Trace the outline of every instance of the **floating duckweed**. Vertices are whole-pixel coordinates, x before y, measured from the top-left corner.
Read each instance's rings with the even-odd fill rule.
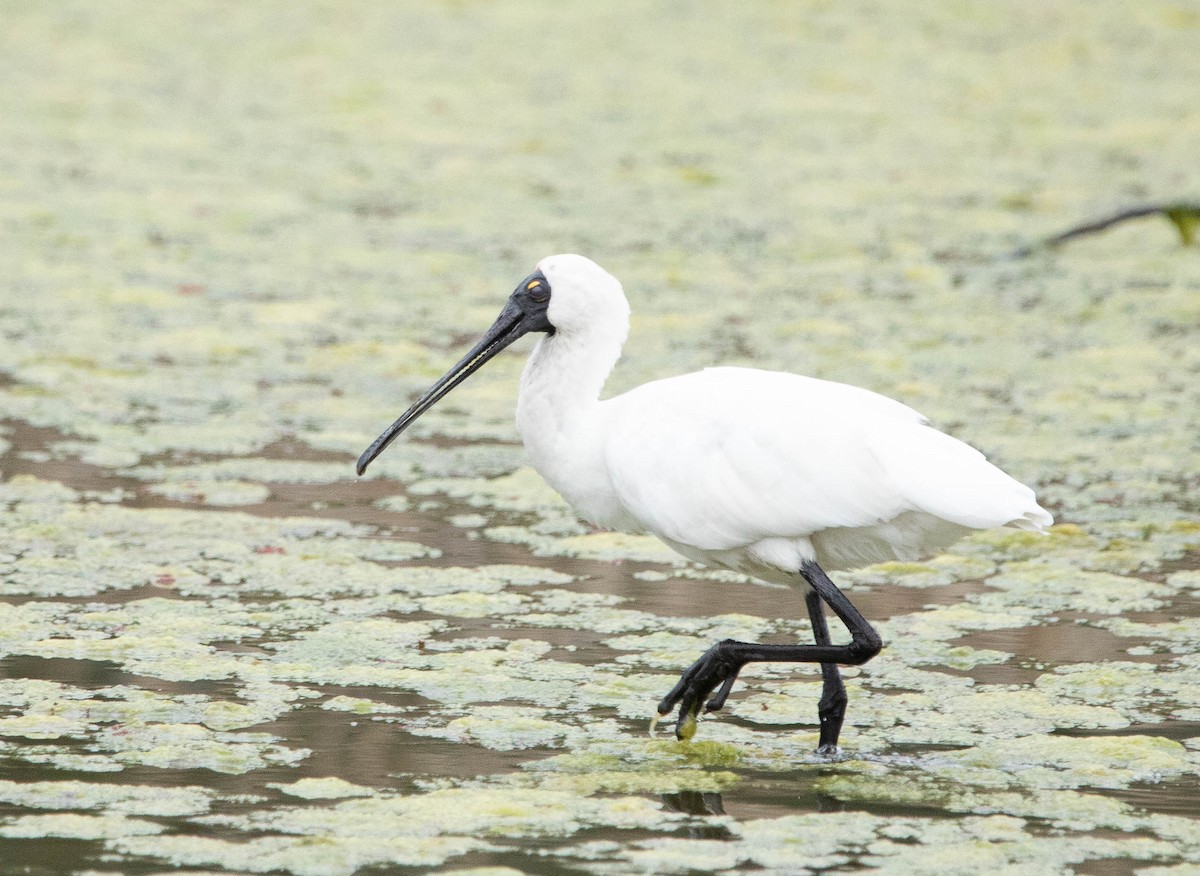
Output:
[[[547,557],[551,556],[570,557],[607,561],[625,560],[671,564],[679,564],[683,562],[681,558],[655,538],[616,532],[600,532],[562,537],[540,534],[526,528],[514,526],[497,526],[484,529],[483,533],[487,538],[504,543],[526,545],[535,556]]]
[[[707,639],[699,636],[687,636],[665,631],[645,634],[620,636],[605,640],[605,645],[616,650],[637,652],[635,656],[617,658],[625,662],[635,662],[663,668],[673,668],[688,665],[696,655],[704,652],[711,642]]]
[[[336,777],[313,778],[309,777],[287,784],[277,784],[271,785],[287,795],[310,800],[323,799],[336,799],[369,796],[375,793],[373,789],[351,783]]]
[[[290,483],[297,484],[329,484],[352,479],[355,475],[349,463],[316,462],[303,460],[283,460],[248,457],[221,460],[182,466],[142,466],[120,470],[121,475],[147,481],[155,481],[164,485],[197,482],[211,485],[223,482]]]
[[[1157,782],[1169,777],[1194,771],[1200,759],[1177,742],[1166,738],[1145,736],[1095,737],[1035,736],[1027,738],[986,741],[963,751],[946,753],[946,759],[968,769],[1001,770],[1021,777],[1026,784],[1049,789],[1086,787],[1101,788],[1125,787],[1134,782]]]
[[[150,815],[163,817],[201,814],[207,812],[215,793],[202,787],[165,787],[105,784],[70,781],[19,782],[0,780],[0,799],[9,804],[40,809],[99,809],[129,815]]]
[[[433,479],[410,484],[408,489],[411,494],[418,495],[444,494],[457,499],[462,499],[474,507],[485,507],[508,511],[564,513],[570,513],[564,501],[538,474],[528,467],[522,467],[511,473],[498,478],[484,479]]]
[[[6,569],[0,568],[0,594],[39,596],[79,596],[152,584],[188,592],[217,581],[253,579],[257,588],[287,593],[323,593],[345,589],[386,590],[386,569],[365,562],[346,569],[357,553],[404,559],[431,552],[422,547],[357,538],[365,530],[341,521],[292,518],[277,519],[176,509],[133,509],[101,503],[74,504],[75,493],[47,488],[26,478],[0,486],[0,502],[8,495],[13,502],[6,514],[6,529],[0,537],[0,549],[17,557]],[[318,535],[344,538],[304,542]],[[88,532],[86,540],[75,537],[77,532]]]
[[[821,681],[763,684],[759,692],[741,698],[727,707],[738,717],[756,724],[769,725],[776,724],[814,724],[816,720],[814,708],[821,695]],[[860,703],[859,685],[852,683],[847,686],[848,694]]]
[[[100,724],[119,724],[129,729],[150,723],[187,721],[206,724],[214,729],[230,729],[258,724],[271,719],[288,710],[301,693],[297,690],[278,685],[251,685],[242,691],[246,702],[234,702],[193,695],[170,696],[134,687],[116,686],[90,691],[53,683],[12,680],[0,685],[0,700],[23,709],[25,714],[12,720],[21,722],[32,728],[46,721],[64,731],[61,735],[82,735]],[[69,727],[59,721],[67,716],[76,723]],[[13,723],[14,730],[22,723]]]
[[[125,768],[123,764],[114,758],[99,754],[82,754],[70,747],[59,745],[32,745],[27,743],[17,744],[6,742],[0,742],[0,754],[14,760],[23,761],[30,764],[48,765],[56,769],[77,772],[108,773],[121,771]]]
[[[370,835],[367,839],[348,830],[345,836],[298,836],[276,835],[233,841],[190,835],[124,838],[109,841],[108,848],[121,854],[156,858],[177,867],[217,866],[228,872],[259,873],[281,871],[299,876],[350,876],[365,867],[389,864],[411,867],[432,867],[469,853],[497,849],[493,843],[469,836],[396,836]]]
[[[666,743],[665,751],[682,755],[686,762],[709,767],[728,767],[737,765],[742,758],[736,746],[723,743],[713,740],[702,740],[698,742],[692,742],[685,745],[681,743]]]
[[[228,506],[261,504],[270,496],[270,489],[261,484],[235,480],[218,480],[206,481],[187,479],[150,485],[147,491],[175,501],[205,505]]]
[[[883,563],[845,574],[847,581],[877,585],[883,584],[917,588],[944,586],[960,581],[984,579],[996,571],[995,563],[990,557],[946,554],[933,557],[922,563]]]
[[[1163,704],[1171,703],[1178,707],[1200,707],[1200,692],[1190,671],[1172,670],[1146,663],[1114,661],[1106,664],[1071,664],[1056,668],[1054,673],[1043,674],[1037,681],[1038,688],[1060,698],[1108,706],[1128,716],[1131,721],[1152,723],[1161,720]]]
[[[923,611],[892,618],[880,625],[882,634],[886,636],[890,647],[903,648],[907,657],[916,657],[924,643],[932,643],[934,649],[941,650],[945,641],[972,632],[1027,627],[1038,622],[1038,613],[1036,609],[1026,606],[1016,599],[1009,601],[994,600],[984,608],[976,602],[965,602],[949,605],[932,606]],[[993,595],[985,594],[979,601]]]
[[[18,736],[31,739],[55,739],[61,737],[82,735],[86,725],[79,721],[56,715],[36,714],[0,718],[0,736]]]
[[[404,513],[410,509],[411,504],[407,497],[403,494],[398,494],[380,499],[375,502],[374,506],[388,512],[395,513]]]
[[[352,712],[358,714],[382,714],[397,713],[405,711],[403,708],[362,698],[351,697],[342,695],[331,698],[322,703],[321,708],[327,710]]]
[[[54,837],[88,840],[108,839],[116,837],[135,836],[161,833],[165,829],[162,825],[141,819],[129,818],[121,814],[103,815],[87,815],[69,813],[46,815],[25,815],[12,817],[0,822],[0,836],[11,838],[31,838]]]
[[[302,633],[290,640],[270,645],[278,663],[286,667],[294,667],[292,675],[303,674],[306,670],[314,675],[322,668],[385,666],[390,668],[411,665],[422,659],[419,643],[447,625],[442,621],[414,621],[404,622],[383,618],[369,619],[335,620],[311,631]]]
[[[291,765],[309,756],[309,750],[282,746],[275,737],[265,733],[235,733],[210,731],[194,724],[150,724],[135,730],[119,726],[103,729],[95,735],[95,746],[110,752],[113,758],[123,763],[174,769],[189,769],[202,768],[222,773],[240,774],[269,765]]]
[[[1156,645],[1177,654],[1193,654],[1200,643],[1200,619],[1192,617],[1186,617],[1161,623],[1143,623],[1124,618],[1103,619],[1095,622],[1097,626],[1108,630],[1117,636],[1149,639]]]
[[[587,736],[587,743],[573,746],[566,752],[528,763],[524,767],[529,773],[579,776],[584,785],[593,776],[627,772],[648,778],[661,773],[673,786],[682,781],[694,790],[704,790],[712,780],[704,777],[718,775],[731,768],[743,765],[743,756],[749,750],[738,742],[721,741],[707,738],[692,742],[645,736],[632,739],[617,726],[605,727],[590,724],[582,729]],[[550,778],[537,778],[539,783]]]
[[[822,792],[844,802],[869,802],[894,806],[915,806],[943,809],[953,812],[981,814],[1003,814],[1023,818],[1037,818],[1064,830],[1091,831],[1101,829],[1136,830],[1145,826],[1145,818],[1132,807],[1110,797],[1073,790],[1047,790],[1026,786],[1011,791],[1004,782],[964,784],[959,776],[933,771],[922,771],[919,763],[914,766],[879,768],[876,764],[859,773],[846,772],[818,778],[814,785]]]
[[[1146,611],[1160,607],[1169,591],[1165,585],[1143,579],[1100,572],[1088,572],[1075,568],[1050,565],[1036,561],[1006,563],[1000,574],[990,577],[987,584],[1007,591],[1007,598],[1017,598],[1025,605],[1048,612],[1063,611],[1081,607],[1090,612],[1113,615],[1134,611]],[[981,605],[993,601],[986,596],[979,599]]]
[[[741,849],[732,847],[727,841],[710,839],[678,839],[670,837],[639,842],[624,855],[629,870],[659,874],[733,870],[746,860]]]
[[[522,594],[505,592],[493,593],[472,592],[447,594],[425,598],[419,601],[422,609],[431,613],[453,617],[473,618],[494,617],[518,613],[524,610],[531,601],[530,597]]]
[[[108,468],[120,468],[133,465],[139,461],[141,454],[135,450],[114,446],[106,443],[73,441],[61,441],[51,444],[49,449],[56,456],[75,457],[88,464]]]
[[[498,564],[474,569],[452,567],[448,568],[409,567],[390,570],[397,590],[417,596],[435,596],[469,592],[486,593],[499,593],[507,587],[529,587],[545,584],[567,584],[574,580],[573,576],[551,569],[528,566]],[[544,605],[547,597],[543,595],[540,599]],[[569,594],[571,591],[554,591]]]
[[[627,867],[652,872],[672,873],[743,869],[747,864],[774,872],[805,873],[842,867],[856,861],[861,866],[905,874],[1003,872],[1056,875],[1072,864],[1121,855],[1149,861],[1174,852],[1169,844],[1142,838],[1117,840],[1071,837],[1029,837],[1024,820],[1001,815],[973,817],[954,822],[912,818],[884,818],[863,813],[841,812],[754,820],[727,826],[734,838],[721,841],[697,839],[661,838],[636,843],[619,855]]]
[[[235,703],[212,702],[205,697],[170,697],[136,689],[112,688],[97,692],[97,699],[87,693],[49,682],[11,682],[4,699],[25,709],[24,722],[34,729],[49,721],[61,735],[88,739],[88,749],[98,754],[83,754],[61,745],[0,744],[0,751],[33,763],[55,763],[61,767],[110,772],[128,764],[175,768],[206,768],[225,773],[243,773],[270,764],[291,764],[307,756],[306,749],[288,749],[267,733],[234,733],[203,726],[206,719],[218,727],[258,724],[287,709],[299,692],[276,687],[278,695],[272,694],[270,686],[246,691],[260,696],[245,707]],[[54,719],[63,716],[73,722],[69,726]]]
[[[1167,579],[1166,583],[1172,587],[1182,591],[1200,591],[1200,570],[1186,570],[1173,573]]]
[[[654,829],[669,826],[683,818],[639,797],[579,797],[563,790],[504,788],[444,788],[412,797],[381,792],[368,797],[348,800],[325,807],[286,808],[267,813],[206,818],[207,822],[231,829],[284,834],[234,842],[195,837],[128,838],[111,842],[112,847],[129,854],[148,855],[167,860],[176,866],[216,866],[253,872],[281,869],[294,874],[348,874],[371,864],[394,863],[409,866],[431,866],[472,851],[496,849],[492,839],[528,836],[567,836],[591,827]]]
[[[450,721],[444,732],[446,738],[480,744],[488,748],[505,751],[550,745],[566,736],[578,734],[568,725],[528,715],[528,710],[511,707],[477,707],[469,715]]]
[[[664,572],[653,570],[647,570],[639,572],[635,572],[632,576],[635,580],[654,583],[666,581],[670,580],[672,576]]]

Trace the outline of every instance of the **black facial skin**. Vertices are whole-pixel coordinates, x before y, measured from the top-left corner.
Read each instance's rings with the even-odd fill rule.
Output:
[[[539,269],[521,281],[513,292],[497,320],[476,345],[370,445],[359,458],[356,469],[361,476],[370,463],[397,437],[420,416],[502,350],[527,333],[542,332],[553,334],[554,328],[547,316],[551,295],[551,287],[545,276]]]

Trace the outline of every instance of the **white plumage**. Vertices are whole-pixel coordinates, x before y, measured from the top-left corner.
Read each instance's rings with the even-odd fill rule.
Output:
[[[629,307],[619,282],[593,262],[577,254],[548,257],[517,287],[497,322],[478,345],[383,434],[360,458],[359,472],[411,422],[503,348],[528,331],[544,332],[522,373],[516,424],[533,466],[582,517],[604,528],[653,534],[690,559],[805,588],[817,646],[767,646],[721,642],[692,666],[660,706],[661,712],[680,704],[679,735],[690,736],[701,702],[720,685],[708,708],[720,708],[742,664],[760,659],[821,662],[826,688],[821,703],[821,750],[835,751],[846,698],[835,663],[863,663],[880,649],[878,635],[823,573],[892,559],[911,560],[942,550],[971,530],[1005,525],[1039,531],[1053,522],[1030,490],[990,463],[977,450],[929,426],[923,416],[903,404],[858,387],[778,372],[722,367],[655,381],[603,402],[599,397],[628,333]],[[821,605],[830,605],[853,634],[850,646],[830,645]]]
[[[690,559],[719,565],[770,580],[794,583],[801,559],[812,559],[828,571],[893,559],[912,560],[946,548],[969,530],[1007,525],[1036,530],[1052,523],[1030,490],[991,464],[977,450],[928,426],[924,417],[901,403],[857,387],[784,373],[726,366],[655,381],[603,402],[598,397],[627,333],[629,309],[619,282],[588,260],[564,254],[538,263],[553,289],[548,317],[556,332],[540,340],[523,373],[517,407],[517,426],[534,468],[586,519],[601,527],[653,534]]]

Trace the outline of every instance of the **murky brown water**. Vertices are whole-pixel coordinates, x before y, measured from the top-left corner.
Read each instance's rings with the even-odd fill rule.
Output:
[[[203,786],[219,795],[210,814],[234,816],[294,803],[271,786],[304,778],[336,777],[358,786],[418,795],[428,780],[455,781],[516,773],[561,752],[559,745],[502,750],[412,734],[400,723],[302,705],[254,727],[310,754],[295,765],[259,768],[239,775],[132,765],[110,776],[50,767],[10,757],[0,762],[0,778],[13,781],[78,780],[154,786]],[[682,580],[636,581],[634,573],[664,568],[652,563],[536,557],[523,547],[474,537],[446,520],[478,509],[441,497],[426,511],[384,512],[372,503],[404,488],[394,481],[375,480],[316,485],[272,483],[268,500],[238,510],[270,518],[294,516],[335,518],[371,527],[377,538],[398,537],[441,547],[441,557],[412,561],[428,567],[485,566],[499,563],[549,567],[576,577],[575,591],[620,596],[630,607],[665,618],[736,613],[770,619],[802,611],[800,600],[790,593],[749,583]],[[740,821],[781,818],[800,812],[838,812],[853,808],[883,816],[937,814],[937,807],[862,800],[850,804],[822,790],[820,780],[838,773],[809,763],[771,771],[732,769],[744,780],[724,792],[683,791],[656,795],[665,811],[684,813],[692,818],[685,835],[697,839],[731,839],[721,815]],[[1164,664],[1169,654],[1129,655],[1128,649],[1147,642],[1088,625],[1089,613],[1074,611],[1034,626],[969,633],[947,644],[1011,653],[1004,663],[941,671],[987,685],[1026,689],[1054,666],[1122,660]],[[146,482],[76,460],[51,458],[46,448],[63,437],[53,430],[8,422],[10,449],[0,459],[3,477],[30,476],[86,491],[124,490],[121,506],[137,509],[194,507],[147,492]],[[170,681],[129,672],[113,662],[12,655],[0,660],[0,675],[8,679],[53,681],[83,692],[130,686],[166,695],[239,700],[239,685],[233,681]],[[523,626],[517,619],[459,618],[451,628],[430,637],[423,647],[477,635],[509,640],[537,639],[553,645],[552,659],[607,666],[622,653],[606,645],[611,633]],[[916,589],[881,585],[854,589],[854,599],[868,617],[880,621],[953,604],[988,590],[985,581],[967,580]],[[60,873],[68,863],[105,866],[104,842],[49,839],[5,842],[9,872]],[[1098,791],[1146,813],[1193,816],[1200,791],[1196,774]],[[419,715],[439,705],[413,692],[368,686],[314,685],[315,703],[334,696],[359,697]],[[572,873],[580,866],[543,857],[534,864],[518,840],[509,852],[464,854],[455,866],[509,866],[526,873]],[[1200,722],[1175,720],[1105,731],[1059,731],[1088,736],[1156,736],[1180,741],[1200,737]],[[60,600],[98,606],[154,598],[180,599],[171,587],[145,585]],[[1178,597],[1155,610],[1128,613],[1128,619],[1151,626],[1199,615],[1200,599]],[[531,846],[543,852],[582,841],[636,842],[638,832],[598,828],[556,843],[540,836]],[[288,441],[267,449],[262,458],[353,462]],[[192,835],[237,842],[246,838],[242,830],[208,828],[187,819],[174,828]],[[883,762],[956,749],[936,742],[896,744]],[[1092,860],[1075,872],[1106,875],[1136,872],[1137,862]],[[213,642],[215,650],[269,656],[266,639]],[[1147,577],[1160,582],[1175,571],[1200,568],[1200,554],[1192,552]],[[648,724],[601,708],[596,715],[617,718],[621,734],[643,738]],[[121,873],[154,873],[156,863],[122,856]],[[759,726],[732,713],[710,719],[754,731]],[[811,731],[815,714],[794,725],[773,725],[775,730]],[[241,597],[255,602],[265,597],[249,585]],[[0,814],[15,815],[32,811],[8,804]],[[405,619],[435,618],[433,614],[412,611]],[[851,699],[850,723],[863,704]],[[86,751],[90,746],[80,739],[66,744]],[[175,465],[200,460],[172,459]]]

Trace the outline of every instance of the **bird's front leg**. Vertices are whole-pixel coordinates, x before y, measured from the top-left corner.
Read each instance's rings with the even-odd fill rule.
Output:
[[[699,659],[686,670],[671,691],[662,699],[657,708],[659,715],[667,715],[678,703],[679,711],[675,730],[677,739],[688,740],[694,735],[701,705],[720,684],[720,690],[705,704],[705,711],[716,711],[723,706],[741,669],[747,661],[737,652],[747,644],[727,639],[714,645]]]

